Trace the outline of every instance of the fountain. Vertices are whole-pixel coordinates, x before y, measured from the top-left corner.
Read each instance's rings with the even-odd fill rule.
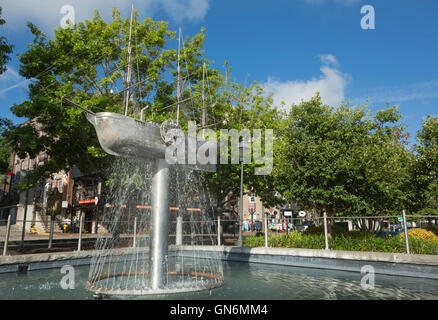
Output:
[[[216,171],[215,165],[200,163],[197,158],[194,164],[179,166],[171,166],[166,157],[167,148],[173,144],[185,144],[184,153],[186,160],[189,153],[205,144],[210,151],[211,144],[218,148],[213,142],[182,134],[178,127],[182,88],[181,83],[180,58],[181,30],[179,38],[178,53],[177,110],[177,122],[167,120],[161,124],[153,121],[143,122],[127,116],[130,96],[132,66],[131,53],[131,37],[133,22],[134,6],[132,5],[128,47],[128,67],[125,85],[124,115],[108,112],[94,113],[63,97],[66,101],[84,110],[88,120],[95,128],[99,142],[104,151],[121,159],[126,159],[125,163],[115,164],[114,173],[129,165],[132,171],[123,173],[126,177],[143,181],[143,188],[151,185],[151,190],[130,192],[132,183],[128,184],[119,181],[119,188],[115,193],[113,209],[109,209],[110,214],[107,218],[112,219],[111,223],[106,222],[112,238],[111,242],[102,237],[98,239],[97,246],[102,249],[102,255],[93,260],[90,270],[89,279],[85,287],[97,293],[132,295],[161,294],[176,292],[196,291],[216,287],[223,283],[223,272],[218,259],[214,262],[204,254],[191,249],[195,253],[191,262],[187,258],[187,251],[181,250],[183,243],[183,215],[190,209],[191,245],[195,244],[196,233],[200,236],[204,245],[204,231],[197,233],[193,215],[193,210],[199,210],[201,219],[197,222],[211,230],[212,219],[202,219],[208,212],[207,208],[188,208],[189,201],[195,201],[197,197],[192,185],[202,184],[199,178],[190,173],[194,170]],[[150,235],[137,245],[136,239],[132,248],[123,256],[124,262],[108,263],[108,248],[115,248],[115,242],[119,239],[123,222],[118,219],[125,215],[131,217],[133,194],[144,203],[151,204],[139,206],[145,209],[150,207],[150,221],[147,221],[148,214],[144,212],[140,215],[140,228],[144,234]],[[175,249],[169,250],[169,197],[171,167],[176,169],[175,182],[186,181],[176,189],[178,215],[176,221]],[[126,201],[130,203],[127,214],[121,209]],[[137,232],[137,211],[134,218],[134,236]],[[207,264],[199,264],[200,258]],[[187,269],[187,262],[192,263]],[[171,258],[177,262],[172,263]],[[148,241],[148,246],[143,245]],[[135,280],[129,280],[133,276]]]
[[[183,243],[183,237],[182,214],[178,214],[176,221],[176,239],[175,248],[169,252],[168,234],[169,226],[169,205],[170,169],[180,165],[170,165],[165,158],[165,151],[169,144],[167,137],[167,131],[175,127],[167,123],[159,124],[153,121],[145,122],[123,115],[109,112],[94,113],[83,108],[85,112],[87,119],[95,127],[99,142],[107,153],[123,158],[127,158],[126,162],[117,166],[126,166],[129,161],[133,161],[132,172],[127,174],[144,174],[139,171],[150,172],[144,179],[151,181],[151,189],[144,192],[150,195],[150,199],[142,199],[142,201],[150,201],[150,221],[143,220],[142,225],[149,225],[150,229],[148,240],[149,246],[137,245],[124,254],[124,262],[119,261],[111,266],[104,271],[104,265],[110,260],[105,250],[112,246],[107,245],[108,240],[102,238],[101,243],[102,255],[92,263],[89,280],[86,285],[88,289],[97,293],[123,295],[135,295],[162,294],[210,289],[219,286],[223,283],[223,275],[219,260],[215,260],[213,268],[211,258],[195,252],[195,259],[190,260],[186,253],[178,249]],[[193,175],[188,177],[193,170],[215,171],[215,165],[197,163],[189,167],[176,169],[177,175],[176,180],[180,181],[184,175],[193,184]],[[198,146],[209,142],[192,136],[184,135],[185,144],[194,143]],[[117,194],[115,201],[129,201],[130,194]],[[112,224],[109,231],[117,235],[117,219]],[[182,260],[172,264],[174,270],[169,270],[170,258],[178,259]],[[207,269],[197,265],[202,258],[207,265]],[[117,205],[113,210],[112,215],[117,215],[119,209]],[[178,192],[184,192],[183,188],[179,186]],[[182,199],[188,196],[183,194],[178,198]],[[134,267],[132,260],[137,261]],[[122,192],[126,192],[126,188],[122,188]],[[192,267],[186,267],[188,262]],[[142,260],[139,267],[138,260]],[[144,263],[147,258],[148,264]]]

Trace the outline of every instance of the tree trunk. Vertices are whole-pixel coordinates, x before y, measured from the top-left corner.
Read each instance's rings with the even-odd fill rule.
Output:
[[[354,225],[356,230],[358,229],[359,230],[361,229],[361,225],[360,220],[356,219],[354,219],[353,222]]]
[[[366,219],[364,218],[360,219],[362,220],[361,225],[361,231],[364,232],[365,232],[367,228],[366,223]]]

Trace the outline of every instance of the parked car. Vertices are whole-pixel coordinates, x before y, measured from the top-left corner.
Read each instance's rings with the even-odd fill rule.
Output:
[[[307,230],[308,228],[313,226],[315,225],[313,221],[309,221],[299,225],[295,225],[295,230],[300,231],[298,232],[303,232]]]
[[[397,232],[402,232],[404,227],[402,223],[398,223],[400,224],[390,225],[389,229],[391,230],[395,230]],[[411,229],[415,227],[413,225],[410,221],[406,222],[407,229]]]
[[[382,231],[378,231],[376,234],[377,237],[384,237],[395,236],[402,233],[402,231],[401,230],[397,231],[389,231],[381,230]]]

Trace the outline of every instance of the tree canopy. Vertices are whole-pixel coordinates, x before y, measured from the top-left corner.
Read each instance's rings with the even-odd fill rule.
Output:
[[[9,165],[12,149],[5,138],[4,139],[3,134],[12,124],[10,120],[5,118],[0,118],[0,173],[3,174],[9,169]],[[4,73],[7,69],[6,63],[10,60],[10,54],[12,53],[13,45],[9,44],[4,36],[0,36],[0,74]],[[0,26],[4,25],[7,22],[1,17],[2,13],[2,9],[0,6]]]
[[[12,54],[13,46],[7,42],[7,40],[4,36],[0,36],[0,74],[4,73],[7,69],[6,65],[7,63],[10,59],[10,55]],[[2,17],[2,9],[0,6],[0,26],[4,25],[6,22]]]
[[[422,127],[417,136],[417,140],[419,144],[415,146],[416,156],[412,172],[413,180],[413,190],[412,194],[413,198],[414,208],[424,214],[438,214],[438,117],[434,116],[428,116],[423,120]]]
[[[11,108],[14,114],[31,120],[20,126],[13,126],[5,135],[20,157],[35,156],[41,152],[48,153],[49,161],[24,177],[21,189],[33,187],[39,180],[62,170],[68,170],[76,164],[83,173],[103,171],[113,159],[101,149],[93,127],[87,122],[80,109],[72,109],[62,105],[60,97],[65,97],[93,112],[106,111],[124,113],[123,99],[128,60],[129,19],[122,19],[118,10],[114,8],[112,21],[106,23],[97,12],[92,20],[79,23],[73,28],[60,28],[55,30],[53,40],[49,38],[32,23],[27,24],[34,39],[27,50],[19,56],[21,76],[33,80],[29,87],[29,96],[26,101]],[[280,118],[279,113],[272,105],[272,99],[264,94],[262,87],[257,82],[248,86],[233,82],[230,78],[231,68],[225,62],[225,75],[213,68],[214,62],[207,59],[203,47],[205,36],[202,28],[198,34],[183,39],[180,55],[180,72],[183,83],[180,124],[185,131],[189,120],[201,124],[202,91],[204,86],[208,128],[219,134],[221,129],[275,128]],[[178,62],[175,37],[176,32],[169,30],[166,22],[149,19],[139,21],[135,12],[133,21],[131,42],[132,48],[132,94],[129,104],[128,115],[139,118],[142,107],[149,105],[144,119],[162,122],[167,119],[176,119],[177,67]],[[240,184],[239,165],[223,166],[219,165],[216,173],[206,176],[212,194],[216,197],[219,204],[231,192],[238,193]],[[245,188],[263,195],[266,178],[254,176],[255,163],[245,166]]]
[[[372,116],[369,107],[342,105],[337,109],[323,104],[320,97],[316,96],[311,100],[292,107],[282,128],[277,146],[274,170],[275,179],[278,190],[286,199],[298,203],[303,209],[314,210],[320,213],[326,212],[329,216],[340,215],[378,215],[401,209],[406,205],[409,180],[409,169],[411,156],[405,146],[405,137],[402,133],[404,128],[399,124],[400,114],[395,107],[379,111]]]
[[[76,165],[85,173],[101,170],[111,158],[100,147],[94,130],[86,121],[81,110],[62,107],[61,97],[65,97],[83,106],[93,112],[109,111],[123,113],[124,82],[128,57],[129,19],[122,19],[118,10],[114,8],[112,22],[106,23],[96,10],[93,20],[76,24],[74,29],[68,28],[57,28],[54,33],[54,39],[50,39],[32,23],[27,24],[34,37],[33,43],[29,44],[29,49],[19,56],[20,66],[20,75],[33,81],[29,86],[29,99],[20,104],[14,105],[11,109],[16,116],[33,120],[22,125],[13,127],[6,135],[8,140],[14,147],[20,157],[28,155],[34,157],[41,152],[48,153],[49,161],[32,173],[27,175],[22,186],[27,189],[32,186],[41,178],[46,177],[52,173],[69,169]],[[140,108],[147,104],[152,105],[151,112],[158,119],[169,118],[174,110],[163,110],[159,108],[173,101],[171,94],[175,84],[167,78],[165,72],[171,70],[175,59],[175,50],[165,48],[166,41],[174,38],[174,32],[168,30],[167,23],[150,19],[139,22],[136,17],[133,22],[132,35],[132,50],[133,82],[132,97],[129,104],[129,114],[138,117]]]
[[[180,124],[185,131],[190,120],[202,124],[202,105],[207,110],[206,125],[220,137],[222,129],[261,129],[263,135],[268,129],[274,133],[273,174],[257,175],[254,170],[260,165],[254,161],[244,166],[244,189],[259,196],[267,207],[284,203],[297,203],[300,208],[325,212],[330,216],[343,215],[365,216],[391,214],[406,208],[416,212],[437,210],[438,126],[437,117],[429,117],[423,122],[415,152],[408,149],[406,128],[401,124],[401,115],[396,106],[375,112],[367,106],[352,106],[344,104],[337,107],[324,105],[319,95],[298,105],[293,105],[287,114],[274,105],[273,100],[259,83],[243,84],[232,81],[230,66],[225,62],[225,73],[214,68],[214,62],[207,59],[204,50],[205,33],[203,28],[196,35],[183,38],[179,62],[182,80]],[[121,17],[118,9],[113,9],[112,21],[105,22],[96,10],[93,20],[79,23],[70,28],[57,28],[52,40],[31,22],[28,27],[34,38],[26,51],[19,55],[20,75],[31,81],[27,100],[10,108],[15,115],[30,120],[21,125],[13,125],[6,120],[1,123],[3,129],[1,145],[14,148],[20,158],[33,157],[44,151],[50,159],[23,178],[21,189],[27,189],[54,173],[77,166],[85,174],[105,170],[114,159],[101,149],[93,127],[89,124],[80,109],[69,108],[61,102],[63,96],[95,113],[104,111],[124,113],[124,100],[129,97],[128,116],[139,118],[141,109],[149,104],[144,119],[160,122],[176,117],[178,62],[176,32],[169,29],[167,22],[148,19],[140,21],[136,11],[133,19],[131,43],[132,66],[131,96],[126,96],[130,19]],[[225,203],[230,192],[238,196],[240,185],[240,164],[218,165],[216,173],[206,173],[207,184],[219,207]],[[0,36],[0,74],[4,69],[13,48]]]

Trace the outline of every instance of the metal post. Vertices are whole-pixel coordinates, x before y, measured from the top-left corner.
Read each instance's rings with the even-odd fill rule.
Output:
[[[324,226],[325,242],[325,250],[329,250],[328,233],[327,219],[327,215],[325,211],[323,216],[324,222]]]
[[[81,251],[81,246],[82,230],[82,210],[80,211],[79,224],[79,234],[78,245],[78,249],[76,250]]]
[[[406,244],[406,248],[407,254],[410,254],[410,250],[408,234],[407,226],[406,215],[405,210],[403,210],[403,219],[404,231]]]
[[[264,214],[264,209],[263,202],[261,202],[261,213],[262,217],[266,216]]]
[[[54,223],[55,221],[54,216],[51,215],[50,229],[49,240],[48,248],[50,249],[52,246],[53,235]]]
[[[201,225],[201,236],[200,234],[201,245],[204,245],[204,223],[202,220]]]
[[[218,242],[218,246],[221,246],[221,220],[219,215],[218,217],[218,225],[217,230]]]
[[[152,192],[151,203],[152,207],[150,240],[150,252],[149,273],[151,290],[157,289],[165,287],[167,283],[167,274],[168,226],[168,212],[169,208],[168,203],[169,171],[169,165],[165,159],[157,159],[154,164],[154,170],[152,182]]]
[[[191,245],[195,245],[195,231],[196,231],[194,226],[195,224],[194,216],[193,215],[193,211],[191,211],[190,216],[190,221],[191,237]]]
[[[6,235],[4,243],[3,256],[6,256],[7,252],[9,238],[10,234],[11,220],[11,216],[9,213],[7,223],[7,228]]]
[[[268,245],[268,223],[267,214],[262,213],[264,214],[265,230],[265,246],[267,249]]]
[[[181,28],[179,28],[178,46],[177,63],[177,76],[178,74],[177,83],[177,93],[176,91],[177,99],[177,110],[176,121],[178,125],[179,123],[180,101],[181,99],[181,78],[180,61],[180,57],[181,33]]]
[[[182,245],[183,239],[183,218],[181,213],[179,212],[177,217],[176,220],[176,245]]]
[[[94,233],[94,234],[98,234],[98,230],[99,218],[99,206],[96,206],[95,222]]]
[[[130,23],[129,35],[128,50],[128,66],[126,82],[127,89],[125,93],[126,100],[124,101],[125,103],[125,116],[129,115],[128,114],[128,108],[130,95],[131,77],[132,67],[131,62],[132,64],[131,49],[131,38],[132,34],[133,14],[134,8],[132,4],[131,16]]]
[[[206,117],[205,98],[205,77],[206,65],[204,61],[203,66],[202,85],[202,108],[201,123],[201,127],[204,128],[206,124]]]
[[[137,216],[135,216],[134,219],[134,227],[133,242],[133,247],[136,247],[136,242],[137,226]]]
[[[28,204],[28,200],[29,190],[30,189],[26,190],[26,197],[24,211],[23,223],[21,239],[21,247],[24,247],[25,229],[26,225],[27,214]]]
[[[144,117],[144,111],[149,108],[149,105],[145,105],[147,106],[143,108],[142,107],[140,117],[140,121],[143,121]]]
[[[239,235],[238,239],[237,246],[242,247],[243,247],[242,225],[243,207],[243,162],[242,160],[241,167],[241,175],[240,194],[240,199],[239,218]]]

